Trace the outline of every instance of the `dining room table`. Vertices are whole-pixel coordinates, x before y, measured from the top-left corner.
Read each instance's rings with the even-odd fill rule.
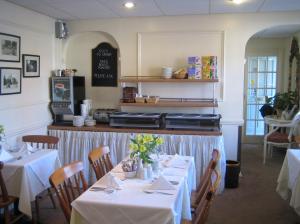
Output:
[[[288,149],[277,181],[277,186],[276,190],[281,197],[286,200],[290,199],[290,203],[289,201],[290,206],[294,208],[295,212],[299,215],[300,215],[300,149]]]
[[[196,188],[196,175],[194,158],[190,156],[164,155],[160,157],[159,170],[154,174],[152,178],[142,179],[137,177],[127,178],[121,167],[123,162],[120,163],[107,174],[99,180],[75,200],[72,203],[71,224],[95,223],[108,224],[118,223],[127,224],[137,224],[141,223],[146,224],[162,223],[167,224],[180,224],[182,219],[191,220],[190,196],[192,191]],[[110,188],[105,186],[103,179],[107,178],[107,175],[111,175],[120,182],[120,187],[109,191],[105,190]],[[173,187],[168,190],[161,190],[165,188],[151,188],[160,180],[166,181]]]
[[[9,195],[14,196],[19,198],[18,210],[26,215],[31,219],[32,215],[31,202],[34,201],[37,195],[45,190],[50,187],[49,177],[55,170],[61,166],[60,161],[58,155],[58,151],[53,149],[35,149],[34,152],[30,152],[26,151],[10,153],[13,155],[13,159],[11,159],[4,163],[4,167],[2,173],[6,186]]]

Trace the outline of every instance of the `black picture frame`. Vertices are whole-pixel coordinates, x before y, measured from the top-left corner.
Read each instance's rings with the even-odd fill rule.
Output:
[[[4,33],[0,33],[0,61],[11,62],[20,62],[20,57],[21,41],[21,37],[16,35],[8,34]]]
[[[0,95],[4,95],[19,94],[21,93],[22,75],[21,77],[21,68],[4,67],[0,67]]]
[[[22,57],[22,65],[23,77],[26,78],[35,78],[40,77],[40,57],[39,55],[23,54]]]

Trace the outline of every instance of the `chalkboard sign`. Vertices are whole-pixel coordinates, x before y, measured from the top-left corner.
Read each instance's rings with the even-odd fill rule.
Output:
[[[111,86],[116,87],[117,85],[117,49],[112,47],[109,43],[100,43],[96,48],[92,49],[92,86]]]

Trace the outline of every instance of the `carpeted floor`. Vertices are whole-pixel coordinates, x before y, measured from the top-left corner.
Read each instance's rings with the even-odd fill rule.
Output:
[[[262,165],[262,147],[255,145],[243,145],[242,154],[242,173],[243,177],[240,178],[240,184],[238,188],[234,189],[227,189],[220,195],[216,196],[211,208],[207,224],[300,224],[300,216],[297,215],[289,205],[289,201],[284,201],[276,192],[276,182],[285,154],[285,150],[275,150],[273,154],[273,158],[268,158],[266,165]],[[62,224],[67,223],[60,208],[52,209],[50,201],[45,201],[41,204],[40,214],[41,218],[39,223],[46,224]],[[21,223],[29,223],[23,220]]]
[[[300,224],[300,218],[289,205],[289,202],[282,199],[276,192],[277,179],[285,156],[285,150],[274,150],[273,157],[267,159],[266,165],[262,165],[262,146],[254,145],[243,145],[241,166],[242,176],[239,180],[239,187],[235,189],[227,189],[220,195],[216,196],[211,208],[208,220],[208,224]]]

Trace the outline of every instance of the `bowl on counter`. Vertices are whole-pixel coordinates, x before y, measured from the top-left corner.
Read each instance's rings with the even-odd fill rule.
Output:
[[[73,125],[77,127],[80,127],[84,125],[84,117],[82,116],[73,116]]]
[[[132,178],[136,177],[136,171],[132,171],[126,172],[124,170],[124,177],[127,178]]]
[[[135,97],[135,102],[138,103],[145,103],[145,97],[139,96],[140,97]]]
[[[146,98],[146,102],[149,103],[154,103],[154,104],[158,102],[159,100],[159,96],[149,96]]]
[[[86,119],[88,120],[85,120],[84,124],[87,126],[95,126],[96,124],[96,120],[90,119]]]

